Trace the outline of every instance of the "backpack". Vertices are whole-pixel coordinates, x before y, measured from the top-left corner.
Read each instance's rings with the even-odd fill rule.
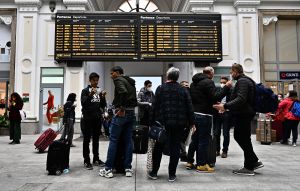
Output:
[[[276,112],[279,103],[278,96],[269,88],[265,87],[262,83],[257,83],[259,84],[255,84],[255,111],[261,113]]]
[[[290,110],[293,114],[295,117],[300,117],[300,102],[299,101],[295,101],[292,106],[291,110]]]

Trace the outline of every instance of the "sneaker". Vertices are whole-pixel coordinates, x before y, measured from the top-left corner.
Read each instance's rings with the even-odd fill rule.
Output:
[[[244,167],[241,168],[236,170],[233,170],[233,173],[236,174],[240,175],[253,176],[255,175],[253,170],[249,170]]]
[[[133,170],[131,169],[125,169],[125,176],[128,177],[132,177],[133,175]]]
[[[99,175],[102,177],[109,178],[113,178],[113,173],[111,169],[107,170],[104,168],[99,171]]]
[[[221,157],[222,158],[227,158],[227,152],[222,152]]]
[[[87,162],[85,162],[84,165],[87,170],[93,170],[93,167],[91,163]]]
[[[71,143],[70,147],[76,147],[76,145],[72,144]]]
[[[205,172],[210,173],[215,171],[214,168],[211,167],[207,164],[206,164],[202,166],[201,165],[197,166],[196,170],[198,171],[196,172]]]
[[[293,147],[296,147],[297,146],[296,143],[293,143]]]
[[[147,175],[149,179],[155,180],[159,179],[158,178],[157,174],[153,173],[154,172],[149,172]]]
[[[68,174],[69,173],[69,169],[64,169],[63,172],[64,174]]]
[[[8,144],[16,144],[14,143],[16,142],[12,141]]]
[[[194,164],[192,163],[187,163],[186,166],[187,171],[188,170],[192,170],[194,168]]]
[[[258,160],[255,164],[254,166],[254,170],[256,170],[265,166],[263,164],[262,162]]]
[[[103,167],[105,166],[105,163],[102,161],[98,159],[99,160],[94,160],[93,163],[94,166],[98,166]]]
[[[169,177],[168,181],[171,182],[175,182],[176,179],[176,175],[172,175],[174,176],[169,176]]]
[[[220,152],[218,151],[216,151],[216,156],[220,156]]]

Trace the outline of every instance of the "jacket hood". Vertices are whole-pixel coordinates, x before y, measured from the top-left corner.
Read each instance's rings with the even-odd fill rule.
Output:
[[[203,80],[206,79],[208,79],[208,76],[206,74],[200,73],[196,73],[198,74],[195,74],[192,78],[193,83],[198,83]]]
[[[128,83],[132,85],[133,86],[135,86],[135,80],[127,76],[120,76],[122,77],[128,81]]]

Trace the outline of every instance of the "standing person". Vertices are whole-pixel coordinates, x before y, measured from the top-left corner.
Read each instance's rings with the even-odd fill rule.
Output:
[[[195,166],[193,165],[194,159],[194,152],[196,149],[196,158],[197,166],[196,168],[197,172],[214,172],[214,168],[210,166],[210,161],[208,161],[208,150],[209,138],[211,137],[212,117],[213,113],[215,112],[212,106],[216,102],[221,99],[230,91],[231,83],[229,80],[221,91],[217,92],[213,79],[214,73],[214,69],[211,67],[204,67],[203,73],[199,73],[195,74],[192,78],[192,83],[190,87],[190,92],[192,100],[194,111],[196,112],[195,117],[196,131],[192,137],[192,141],[189,146],[188,155],[188,162],[186,166],[187,169],[191,169]]]
[[[281,142],[281,144],[288,144],[288,139],[290,136],[292,130],[293,139],[292,144],[295,148],[296,146],[298,135],[298,126],[300,118],[295,116],[294,115],[291,111],[291,110],[293,106],[294,102],[298,100],[297,97],[297,92],[295,91],[289,91],[289,93],[288,97],[281,101],[279,104],[277,111],[282,111],[280,112],[284,117],[283,126],[284,128],[283,139]]]
[[[187,162],[187,158],[186,145],[186,141],[189,135],[190,130],[190,126],[187,122],[185,129],[184,127],[184,130],[182,138],[180,145],[180,161],[183,162]],[[180,84],[182,87],[186,88],[186,91],[187,89],[188,93],[190,93],[190,89],[189,91],[190,86],[188,82],[186,81],[181,81]]]
[[[106,92],[101,90],[98,86],[99,80],[99,75],[93,72],[89,76],[90,85],[82,90],[81,97],[82,112],[83,118],[82,117],[83,123],[83,138],[84,136],[83,145],[83,151],[84,165],[86,169],[91,170],[94,168],[90,162],[89,152],[90,154],[89,146],[90,140],[92,136],[93,148],[93,165],[98,166],[103,166],[104,162],[99,159],[99,137],[101,133],[102,117],[103,112],[106,105],[106,97],[105,99]]]
[[[47,102],[43,103],[43,105],[47,105],[47,109],[46,114],[48,122],[48,125],[51,125],[52,123],[52,114],[50,113],[50,109],[51,111],[54,107],[54,96],[51,91],[52,90],[48,90],[48,96],[49,94]]]
[[[227,158],[228,153],[228,149],[230,141],[230,128],[232,123],[231,122],[231,114],[229,110],[227,110],[223,112],[219,112],[215,113],[214,118],[214,136],[216,137],[217,143],[217,148],[216,155],[219,156],[220,156],[220,149],[221,151],[220,143],[221,129],[223,129],[223,147],[221,157],[223,158]],[[226,84],[229,80],[227,77],[221,77],[220,82],[220,86],[221,87],[217,88],[217,92],[220,91],[222,91],[222,88],[224,88]],[[227,102],[229,102],[231,94],[231,91],[228,91],[226,95],[222,100],[217,100],[224,104]]]
[[[72,142],[73,140],[74,129],[75,117],[75,109],[77,105],[74,103],[76,100],[76,94],[74,93],[70,93],[68,96],[67,101],[64,105],[64,114],[63,119],[64,129],[62,135],[60,139],[63,140],[67,137],[67,142],[71,147],[75,147]]]
[[[158,121],[165,126],[166,131],[167,139],[166,143],[164,144],[157,142],[154,147],[153,154],[153,166],[152,171],[147,175],[151,179],[157,179],[157,174],[160,167],[161,160],[163,151],[165,147],[169,147],[170,156],[169,167],[169,182],[174,182],[176,179],[176,170],[178,163],[180,155],[180,143],[182,139],[182,135],[187,123],[191,125],[193,129],[195,129],[194,122],[194,117],[191,99],[189,94],[186,89],[181,86],[177,81],[179,77],[180,72],[178,68],[172,67],[167,71],[167,82],[157,88],[153,104],[153,114],[151,117],[151,125],[154,121]]]
[[[100,176],[108,178],[112,178],[113,174],[112,169],[113,169],[116,158],[118,143],[120,140],[124,141],[125,157],[123,163],[125,170],[125,177],[132,177],[133,173],[132,168],[132,155],[133,151],[132,138],[133,124],[135,120],[135,115],[134,110],[137,105],[137,101],[135,84],[135,80],[129,77],[124,75],[123,69],[119,66],[114,66],[111,70],[111,77],[113,80],[115,87],[113,105],[115,108],[115,114],[112,119],[110,127],[109,144],[107,154],[107,159],[104,168],[99,171]]]
[[[11,94],[10,100],[10,104],[8,109],[9,113],[10,127],[10,140],[12,140],[13,141],[8,144],[20,144],[21,134],[21,119],[20,110],[22,110],[23,106],[23,101],[19,94],[15,92]]]
[[[137,97],[138,102],[139,114],[140,124],[142,125],[149,126],[149,115],[152,102],[153,98],[154,98],[154,94],[151,88],[152,87],[152,83],[150,80],[146,80],[144,83],[144,87],[142,88],[138,94],[138,99]]]
[[[231,75],[233,79],[237,81],[231,95],[230,101],[224,104],[222,103],[214,105],[214,108],[222,112],[228,109],[232,112],[234,121],[234,138],[244,152],[244,167],[233,171],[234,174],[254,176],[254,170],[255,170],[264,166],[262,162],[260,162],[253,149],[251,138],[251,121],[255,115],[255,111],[254,107],[255,103],[255,82],[250,78],[246,76],[243,72],[243,67],[239,64],[234,64],[231,68]]]

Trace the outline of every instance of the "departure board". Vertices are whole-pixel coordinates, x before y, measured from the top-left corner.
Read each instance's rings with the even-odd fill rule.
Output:
[[[154,13],[76,13],[65,12],[67,13],[56,13],[55,48],[55,59],[58,61],[79,60],[108,61],[201,61],[220,62],[222,59],[221,14],[186,14]]]

